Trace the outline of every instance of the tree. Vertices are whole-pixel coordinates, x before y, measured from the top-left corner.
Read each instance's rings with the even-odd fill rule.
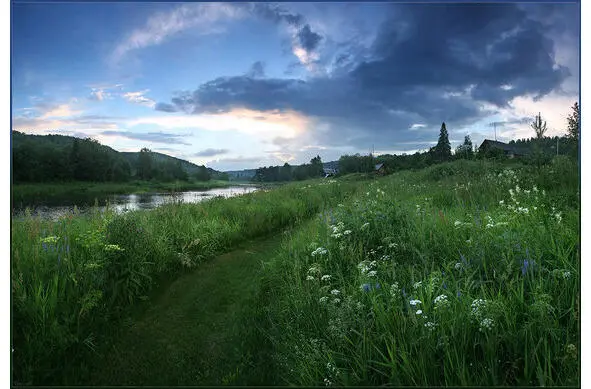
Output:
[[[536,138],[538,139],[542,139],[543,138],[546,131],[547,130],[546,121],[542,121],[542,118],[540,112],[535,118],[533,124],[532,122],[531,126],[534,130],[536,134]]]
[[[149,180],[152,176],[153,171],[151,150],[146,148],[142,148],[139,154],[137,164],[137,175],[139,179]]]
[[[471,159],[473,155],[473,147],[472,142],[469,135],[466,135],[463,144],[458,146],[456,149],[456,157],[458,158],[462,158]]]
[[[542,144],[547,127],[546,122],[542,120],[541,113],[539,113],[535,118],[533,123],[530,125],[535,132],[536,136],[536,140],[534,144],[532,157],[539,170],[545,159],[545,154],[542,149]]]
[[[321,159],[321,157],[317,155],[317,156],[311,159],[310,163],[309,172],[309,176],[313,178],[318,177],[322,177],[324,174],[324,168]]]
[[[579,106],[577,102],[575,102],[572,108],[573,112],[567,117],[568,125],[567,129],[568,137],[572,139],[577,143],[579,139],[580,127],[580,110]]]
[[[440,133],[437,145],[432,149],[434,159],[439,162],[444,161],[451,159],[451,146],[449,140],[448,133],[446,127],[445,122],[443,122],[440,131]]]

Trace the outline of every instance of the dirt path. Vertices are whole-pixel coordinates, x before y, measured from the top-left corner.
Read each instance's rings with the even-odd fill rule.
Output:
[[[222,255],[202,265],[192,273],[182,276],[171,284],[152,304],[146,311],[133,320],[130,326],[122,331],[93,366],[87,385],[162,385],[166,386],[189,385],[233,385],[270,384],[271,377],[266,377],[268,348],[261,336],[257,335],[256,300],[260,286],[262,263],[271,259],[278,250],[283,234],[268,239],[251,242],[235,251]]]

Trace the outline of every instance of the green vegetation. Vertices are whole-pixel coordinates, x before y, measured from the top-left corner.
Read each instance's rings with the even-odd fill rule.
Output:
[[[342,203],[287,240],[280,254],[266,267],[264,289],[261,293],[260,308],[266,312],[266,328],[262,331],[272,342],[275,353],[267,363],[283,384],[297,385],[492,386],[535,385],[578,385],[580,374],[578,359],[580,322],[579,185],[576,164],[562,156],[541,171],[522,165],[509,169],[502,165],[483,161],[460,161],[434,166],[419,172],[403,172],[374,182],[352,201]]]
[[[146,295],[161,277],[169,277],[185,269],[189,269],[252,238],[270,234],[282,228],[307,219],[331,203],[342,200],[355,189],[355,185],[331,181],[312,181],[302,185],[286,185],[270,191],[261,191],[229,199],[217,198],[198,204],[169,204],[150,211],[137,211],[118,216],[109,211],[102,213],[96,211],[88,217],[71,215],[54,222],[29,217],[23,221],[13,220],[11,234],[13,321],[13,354],[15,382],[27,384],[57,384],[63,381],[62,370],[68,366],[82,375],[86,369],[78,363],[91,354],[101,339],[101,329],[118,321],[128,313],[128,308]]]
[[[176,192],[194,190],[205,190],[226,187],[232,185],[227,181],[211,180],[206,182],[194,181],[159,182],[154,181],[108,182],[75,182],[53,183],[30,183],[16,184],[11,186],[13,206],[22,208],[32,204],[67,204],[86,205],[94,204],[95,200],[102,203],[113,194],[143,193],[150,192]]]
[[[145,147],[138,153],[125,152],[121,153],[92,139],[81,139],[69,136],[53,135],[42,136],[25,134],[12,130],[13,180],[14,183],[67,182],[75,181],[94,182],[126,182],[135,179],[165,182],[195,180],[199,181],[220,180],[229,180],[228,175],[203,166],[199,166],[186,161],[151,151]]]
[[[277,166],[263,167],[257,169],[253,178],[252,181],[257,182],[277,182],[300,181],[313,178],[318,178],[324,176],[324,171],[322,162],[320,156],[313,157],[309,164],[305,164],[293,167],[286,162],[282,167]]]

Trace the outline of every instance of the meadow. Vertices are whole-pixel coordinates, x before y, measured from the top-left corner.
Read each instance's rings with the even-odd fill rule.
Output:
[[[529,166],[481,161],[459,161],[436,165],[420,171],[405,171],[381,178],[363,175],[301,182],[228,199],[215,199],[197,204],[170,204],[151,211],[136,211],[118,216],[109,211],[84,217],[72,215],[54,223],[33,218],[12,222],[11,257],[14,382],[29,384],[62,384],[61,369],[76,360],[89,358],[107,328],[115,326],[164,278],[189,273],[206,262],[215,267],[216,256],[254,238],[276,235],[287,226],[277,252],[265,261],[256,298],[240,317],[249,318],[243,338],[250,340],[239,353],[254,355],[248,368],[258,374],[258,384],[327,385],[450,385],[579,385],[580,372],[580,263],[580,203],[578,166],[565,157],[539,169]],[[253,383],[237,376],[217,383]]]
[[[297,385],[490,386],[534,386],[579,385],[580,280],[578,167],[565,158],[556,158],[552,164],[539,170],[517,164],[510,167],[483,162],[465,161],[434,166],[419,172],[403,172],[371,183],[352,201],[339,204],[285,242],[282,252],[267,269],[260,306],[268,322],[266,331],[275,351],[273,365],[280,382]]]
[[[12,221],[11,248],[13,375],[15,382],[23,384],[60,384],[63,368],[74,365],[75,369],[85,369],[77,364],[81,356],[93,354],[104,327],[119,322],[126,317],[130,307],[143,300],[158,281],[192,269],[201,263],[250,239],[270,234],[279,229],[306,220],[332,202],[343,200],[355,187],[333,181],[307,182],[303,188],[314,186],[315,190],[302,190],[302,185],[287,185],[271,191],[265,190],[229,199],[217,198],[198,204],[168,204],[151,211],[136,211],[116,216],[112,211],[94,212],[87,216],[72,214],[53,222],[32,217]]]

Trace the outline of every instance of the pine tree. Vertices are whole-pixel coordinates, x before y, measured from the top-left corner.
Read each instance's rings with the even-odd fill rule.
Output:
[[[439,137],[438,142],[434,149],[434,156],[437,161],[446,161],[451,159],[451,146],[449,140],[448,133],[446,127],[445,122],[443,122],[441,128]]]
[[[567,131],[568,133],[568,137],[572,139],[577,143],[579,139],[580,125],[580,110],[579,106],[577,102],[575,102],[572,108],[573,112],[567,117],[568,125]]]
[[[546,131],[547,130],[546,121],[542,121],[541,114],[540,112],[535,118],[533,124],[532,122],[531,126],[534,130],[536,134],[536,138],[538,139],[542,139],[543,138]]]

